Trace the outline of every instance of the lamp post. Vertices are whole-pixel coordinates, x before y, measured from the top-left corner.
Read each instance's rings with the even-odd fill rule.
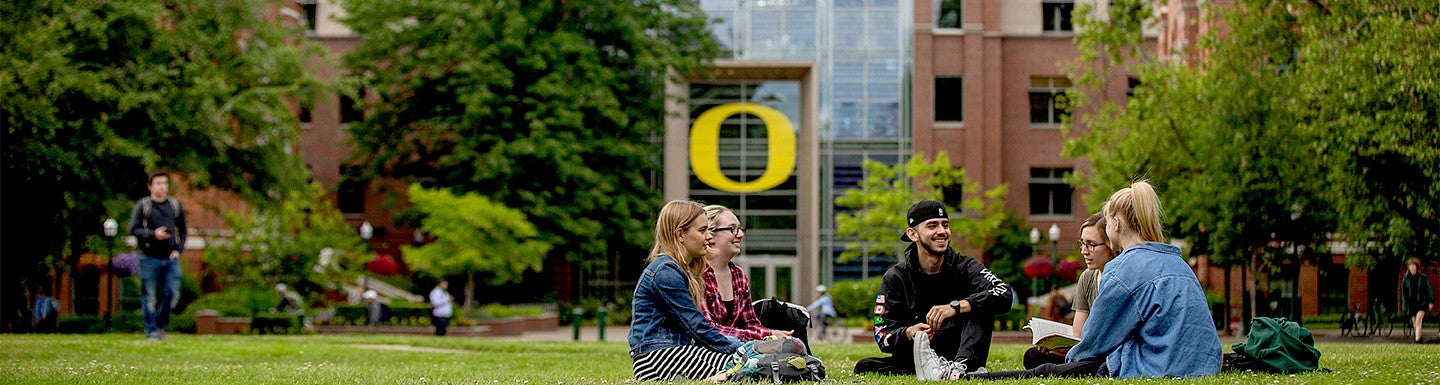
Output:
[[[114,294],[113,273],[107,266],[105,275],[106,279],[106,294],[107,299],[105,317],[106,329],[109,330],[111,318],[114,308]],[[114,258],[114,250],[112,238],[118,234],[118,222],[112,218],[107,218],[102,224],[103,231],[108,245],[106,252],[110,260]]]
[[[1060,230],[1057,224],[1053,224],[1048,230],[1048,235],[1049,239],[1052,243],[1052,253],[1051,257],[1052,267],[1058,274],[1058,241],[1060,237]],[[1053,278],[1051,281],[1051,289],[1053,292],[1055,285]]]
[[[1032,246],[1032,253],[1038,250],[1038,244],[1040,240],[1040,231],[1036,228],[1033,227],[1029,233],[1029,240]],[[1027,310],[1028,314],[1030,311],[1030,301],[1036,294],[1038,281],[1035,277],[1031,277],[1031,285],[1030,295],[1026,302]]]
[[[370,240],[372,237],[374,228],[368,221],[364,221],[359,228],[360,237],[365,241],[365,248],[367,255],[370,250]],[[364,287],[361,291],[369,290],[369,274],[365,274],[364,279]]]

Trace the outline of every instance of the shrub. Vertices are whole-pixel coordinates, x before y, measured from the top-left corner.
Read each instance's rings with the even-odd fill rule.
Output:
[[[105,331],[104,321],[99,316],[91,315],[63,315],[58,318],[58,332],[63,333],[97,334]]]
[[[876,297],[878,293],[882,277],[875,277],[867,280],[853,280],[836,282],[828,288],[828,292],[833,298],[836,311],[840,317],[868,317],[872,315]]]

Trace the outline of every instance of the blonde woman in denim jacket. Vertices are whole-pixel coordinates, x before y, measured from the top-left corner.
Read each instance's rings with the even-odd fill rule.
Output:
[[[1202,289],[1195,274],[1184,260],[1178,247],[1162,242],[1161,208],[1157,194],[1148,182],[1140,181],[1111,195],[1104,209],[1107,235],[1113,249],[1122,251],[1107,264],[1089,318],[1100,322],[1088,322],[1083,329],[1082,341],[1068,352],[1067,361],[1072,362],[1103,358],[1105,363],[1103,370],[1116,377],[1178,377],[1183,378],[1213,375],[1219,372],[1223,351]]]
[[[703,206],[697,202],[676,200],[668,203],[660,211],[655,230],[655,244],[649,256],[649,263],[637,282],[632,307],[632,321],[628,339],[635,378],[642,381],[709,380],[723,379],[722,372],[731,361],[731,354],[739,347],[739,343],[722,335],[713,325],[704,310],[704,289],[700,278],[712,238]]]

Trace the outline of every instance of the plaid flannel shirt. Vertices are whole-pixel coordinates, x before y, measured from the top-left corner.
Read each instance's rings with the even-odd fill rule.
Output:
[[[770,329],[763,327],[759,321],[754,310],[751,299],[748,279],[743,270],[733,263],[729,263],[729,268],[732,278],[733,297],[732,306],[727,307],[719,294],[715,270],[707,264],[703,276],[705,291],[706,314],[713,324],[722,334],[738,338],[742,341],[759,340],[771,334]]]

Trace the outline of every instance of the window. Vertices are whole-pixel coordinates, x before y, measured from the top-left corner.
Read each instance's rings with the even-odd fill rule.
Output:
[[[317,16],[317,6],[318,0],[295,0],[296,3],[301,5],[304,15],[305,29],[309,32],[313,32],[316,30]]]
[[[934,86],[935,112],[935,121],[963,122],[963,83],[961,77],[936,77]]]
[[[341,166],[341,179],[337,188],[337,203],[338,207],[342,213],[363,213],[365,205],[365,197],[368,184],[368,180],[361,179],[363,171],[359,166]]]
[[[1030,215],[1071,215],[1073,211],[1072,204],[1073,188],[1063,180],[1073,171],[1069,168],[1032,168],[1029,186],[1030,192]]]
[[[1071,16],[1074,6],[1074,0],[1045,0],[1042,5],[1043,15],[1042,14],[1043,23],[1042,30],[1048,32],[1073,31]]]
[[[1031,123],[1041,125],[1057,125],[1062,122],[1061,118],[1069,113],[1065,93],[1071,85],[1069,79],[1062,77],[1034,77],[1029,90],[1031,114]]]
[[[935,7],[935,28],[946,29],[958,29],[963,28],[962,7],[962,0],[935,0],[934,9]]]
[[[312,112],[311,105],[308,100],[301,100],[298,104],[298,112],[297,117],[301,128],[306,129],[310,129],[312,126]]]
[[[1129,77],[1127,80],[1127,90],[1126,92],[1127,98],[1135,96],[1136,88],[1141,84],[1139,78]]]
[[[365,90],[361,89],[356,92],[358,99],[352,98],[344,93],[340,94],[340,120],[341,124],[359,121],[364,119],[363,106],[359,103],[364,100],[365,94]]]

